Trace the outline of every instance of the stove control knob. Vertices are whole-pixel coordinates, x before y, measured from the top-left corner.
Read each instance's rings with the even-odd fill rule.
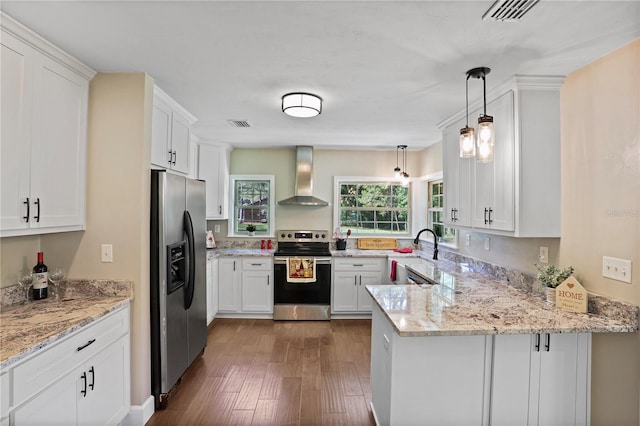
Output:
[[[322,234],[322,239],[325,239],[326,238],[326,234]]]
[[[318,239],[319,238],[319,234],[315,234],[315,238]]]
[[[285,238],[285,234],[283,233],[280,234],[281,238],[285,239],[283,238]]]
[[[288,238],[292,238],[292,234],[288,234],[287,236]]]

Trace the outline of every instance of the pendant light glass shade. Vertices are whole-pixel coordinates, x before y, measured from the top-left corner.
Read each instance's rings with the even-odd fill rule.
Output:
[[[495,129],[494,131],[493,117],[485,115],[478,118],[478,124],[477,151],[477,161],[483,163],[489,162],[493,161],[494,147]]]
[[[282,96],[282,111],[288,115],[299,118],[307,118],[316,116],[320,114],[322,110],[322,98],[316,95],[308,93],[296,92],[294,93],[289,93]]]
[[[459,141],[460,145],[459,150],[461,158],[467,158],[474,157],[476,152],[475,147],[475,130],[469,127],[465,127],[460,130],[460,137]]]

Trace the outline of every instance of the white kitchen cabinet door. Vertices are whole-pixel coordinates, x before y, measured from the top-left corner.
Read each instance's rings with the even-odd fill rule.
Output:
[[[206,182],[206,216],[208,220],[219,220],[228,218],[229,178],[229,152],[226,148],[222,147],[204,144],[200,144],[198,155],[198,177]]]
[[[262,312],[273,313],[273,274],[269,271],[242,271],[242,311],[247,313],[258,312]]]
[[[2,50],[2,180],[2,215],[0,226],[3,236],[11,236],[79,230],[84,229],[85,209],[88,84],[87,78],[25,44],[3,31]]]
[[[213,321],[218,310],[218,276],[219,272],[218,263],[218,258],[213,257],[213,253],[207,253],[206,283],[207,291],[207,326]]]
[[[43,425],[55,424],[66,425],[74,425],[78,424],[77,420],[78,380],[83,370],[78,368],[61,379],[29,401],[13,411],[10,417],[12,426]]]
[[[0,89],[2,94],[0,98],[1,106],[1,150],[0,155],[2,179],[0,179],[1,197],[0,209],[1,215],[0,230],[15,230],[28,228],[29,224],[26,219],[28,206],[24,204],[29,197],[30,189],[30,157],[32,113],[34,59],[36,52],[25,44],[6,32],[2,30]]]
[[[559,334],[541,334],[530,335],[494,335],[493,364],[491,399],[491,424],[496,426],[525,425],[537,426],[572,425],[589,425],[590,335],[573,333]]]
[[[83,372],[87,375],[85,380],[81,376],[77,383],[79,388],[78,396],[78,425],[84,425],[92,424],[101,425],[117,424],[128,415],[130,406],[130,383],[129,376],[130,364],[129,335],[122,337],[104,350],[85,363]],[[80,392],[85,384],[86,379],[86,394]]]
[[[152,123],[152,140],[151,163],[158,167],[185,175],[190,175],[190,155],[191,125],[197,120],[193,116],[174,100],[156,86],[154,92]]]
[[[443,154],[444,160],[443,164],[444,204],[444,220],[447,225],[452,226],[471,226],[471,167],[473,158],[459,158],[459,131],[466,123],[464,118],[447,127],[443,131]]]
[[[188,175],[190,167],[189,160],[190,123],[187,118],[182,116],[175,112],[172,115],[171,138],[171,146],[173,153],[172,169]]]
[[[529,425],[547,426],[578,425],[589,425],[590,373],[590,365],[591,341],[590,334],[568,333],[566,334],[540,334],[540,350],[535,352],[531,372],[532,381],[530,406],[534,407],[529,414]]]
[[[32,208],[40,219],[30,223],[31,227],[42,228],[73,226],[83,226],[85,213],[86,156],[88,85],[88,81],[64,66],[46,57],[42,56],[36,67],[36,73],[40,78],[36,80],[34,104],[34,122],[31,149],[31,188]]]
[[[382,272],[363,272],[359,274],[358,281],[357,300],[357,308],[358,312],[371,312],[373,300],[371,296],[366,289],[366,285],[381,285],[382,277]]]
[[[332,292],[332,312],[356,312],[358,309],[358,273],[337,271],[334,274]]]
[[[515,179],[515,168],[514,147],[515,149],[513,91],[510,91],[487,104],[487,112],[494,117],[495,138],[494,155],[493,161],[486,163],[480,163],[477,159],[473,162],[474,166],[473,192],[475,195],[473,203],[472,226],[476,228],[484,228],[505,231],[513,231],[515,218],[515,195],[514,191]]]
[[[240,259],[223,257],[219,259],[218,304],[218,312],[228,312],[232,313],[240,311],[240,300],[241,294],[240,289],[241,281],[241,268]]]
[[[171,127],[172,119],[171,117],[172,113],[171,109],[168,105],[154,97],[152,120],[152,140],[151,163],[163,168],[170,168],[172,161],[172,152],[170,143]]]

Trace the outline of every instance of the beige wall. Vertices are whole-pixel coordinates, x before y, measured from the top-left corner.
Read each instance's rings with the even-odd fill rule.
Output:
[[[153,81],[146,74],[98,74],[92,81],[90,87],[88,138],[86,231],[35,236],[1,239],[3,269],[17,271],[26,257],[28,265],[32,264],[37,248],[44,250],[46,262],[49,266],[65,266],[69,278],[108,279],[127,279],[135,282],[135,299],[132,304],[131,341],[132,405],[141,405],[150,394],[149,308],[149,208],[151,119],[153,92]],[[113,244],[114,263],[100,263],[100,247],[102,243]],[[3,273],[2,285],[13,285]]]
[[[588,290],[636,304],[640,303],[640,39],[567,76],[561,94],[562,134],[562,232],[559,258],[562,265],[573,265],[580,280]],[[640,425],[640,340],[638,334],[627,335],[595,335],[593,340],[592,425]],[[601,277],[602,255],[632,260],[632,284],[627,284]]]

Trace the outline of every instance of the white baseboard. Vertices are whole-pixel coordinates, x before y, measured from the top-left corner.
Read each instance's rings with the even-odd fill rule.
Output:
[[[151,394],[147,399],[142,405],[134,406],[132,405],[129,413],[127,417],[122,421],[121,426],[144,426],[151,418],[155,411],[155,403],[154,398]]]

